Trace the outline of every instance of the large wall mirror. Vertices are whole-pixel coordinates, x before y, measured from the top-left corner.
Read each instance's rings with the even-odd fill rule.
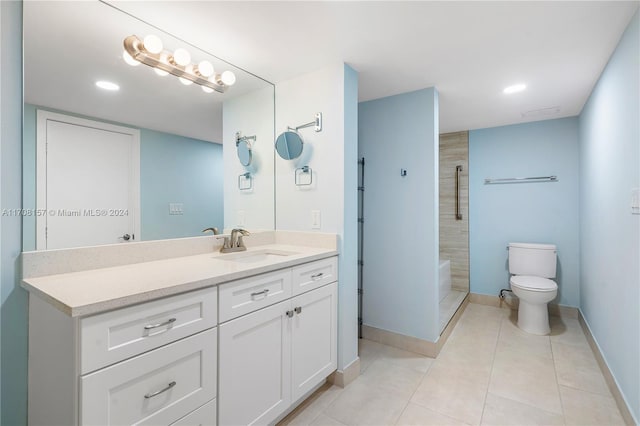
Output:
[[[274,88],[272,84],[102,2],[24,2],[24,136],[23,147],[24,250],[54,249],[197,236],[206,228],[228,229],[239,226],[251,230],[274,229]],[[214,75],[205,63],[199,77],[216,82],[216,76],[230,70],[236,80],[228,73],[223,75],[224,94],[197,84],[143,64],[133,66],[124,61],[123,40],[134,34],[143,41],[150,34],[149,51],[160,52],[163,61],[183,66],[188,63],[197,67],[203,60],[213,65]],[[252,161],[245,165],[239,161],[237,150],[238,134],[251,140]],[[190,61],[174,52],[181,48],[190,53]]]

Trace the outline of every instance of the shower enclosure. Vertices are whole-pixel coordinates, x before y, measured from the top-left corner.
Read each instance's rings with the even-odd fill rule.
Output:
[[[442,332],[462,303],[469,292],[469,224],[468,139],[468,131],[441,134],[439,141],[439,253],[440,257],[439,274],[439,310],[440,332]]]

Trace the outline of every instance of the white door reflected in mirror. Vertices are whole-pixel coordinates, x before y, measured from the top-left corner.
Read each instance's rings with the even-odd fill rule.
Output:
[[[38,110],[38,131],[37,202],[37,211],[45,213],[37,217],[37,249],[55,249],[121,243],[135,240],[139,233],[139,131],[134,129]]]

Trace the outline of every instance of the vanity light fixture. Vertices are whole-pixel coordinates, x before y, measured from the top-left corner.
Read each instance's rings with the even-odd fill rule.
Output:
[[[102,80],[100,81],[96,81],[95,85],[100,88],[105,90],[112,91],[118,91],[120,88],[118,84],[111,82]]]
[[[201,86],[202,90],[207,93],[217,92],[224,93],[227,88],[236,82],[236,75],[231,71],[225,71],[220,74],[216,73],[213,66],[209,61],[203,60],[196,64],[191,64],[191,56],[187,50],[179,48],[172,52],[164,50],[162,42],[156,35],[148,35],[142,40],[134,35],[124,38],[124,48],[123,59],[130,65],[138,65],[142,63],[153,68],[158,75],[163,76],[171,74],[179,78],[180,82],[185,85],[196,83]]]
[[[506,87],[503,91],[503,93],[507,94],[511,94],[520,92],[525,90],[527,86],[524,84],[516,84]]]

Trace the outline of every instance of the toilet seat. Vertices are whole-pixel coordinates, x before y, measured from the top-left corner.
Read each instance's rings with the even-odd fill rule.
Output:
[[[557,283],[552,280],[545,278],[533,276],[518,275],[516,276],[512,276],[510,280],[510,284],[525,290],[534,291],[544,292],[555,291],[558,289]]]

